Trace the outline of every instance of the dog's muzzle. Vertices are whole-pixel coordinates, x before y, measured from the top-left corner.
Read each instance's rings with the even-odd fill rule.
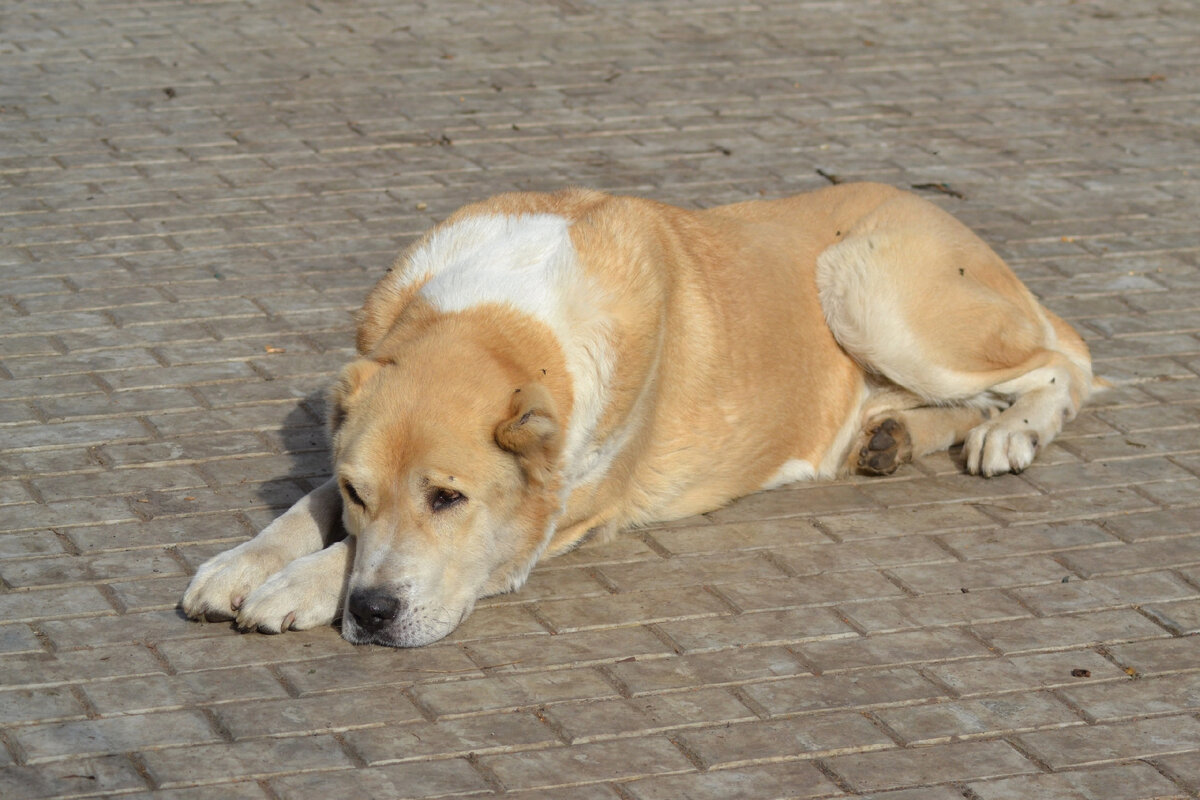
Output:
[[[347,605],[347,611],[358,631],[368,639],[372,638],[391,626],[399,616],[405,612],[408,603],[393,594],[377,589],[356,589],[351,593]]]

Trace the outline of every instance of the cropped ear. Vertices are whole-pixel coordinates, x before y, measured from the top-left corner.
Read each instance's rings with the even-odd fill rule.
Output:
[[[336,436],[352,406],[355,398],[364,384],[383,366],[380,362],[368,359],[359,358],[347,365],[343,370],[337,381],[330,390],[328,397],[328,424],[331,437]]]
[[[562,445],[562,436],[554,402],[545,386],[533,381],[514,391],[510,407],[511,416],[499,423],[495,430],[495,440],[500,447],[517,455],[518,459],[530,482],[542,486],[550,482]]]

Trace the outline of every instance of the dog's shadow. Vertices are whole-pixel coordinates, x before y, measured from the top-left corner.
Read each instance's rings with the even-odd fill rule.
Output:
[[[281,514],[304,495],[324,482],[332,473],[332,461],[326,426],[327,388],[323,386],[306,395],[289,411],[275,435],[275,441],[290,461],[286,475],[264,476],[257,490],[258,499],[269,508],[274,516]]]

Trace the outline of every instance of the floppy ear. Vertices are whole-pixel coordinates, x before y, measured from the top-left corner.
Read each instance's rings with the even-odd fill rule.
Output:
[[[533,381],[514,391],[510,407],[511,416],[499,423],[495,430],[495,440],[500,447],[517,455],[518,459],[530,482],[541,486],[549,482],[561,450],[562,438],[554,402],[545,386]]]
[[[328,397],[328,424],[331,438],[335,436],[344,422],[356,396],[362,387],[383,365],[377,361],[360,358],[352,362],[345,367],[336,383],[331,388]]]

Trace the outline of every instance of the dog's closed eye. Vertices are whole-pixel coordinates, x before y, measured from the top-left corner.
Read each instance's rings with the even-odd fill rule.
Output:
[[[432,490],[429,495],[429,503],[430,507],[433,512],[439,512],[460,504],[467,500],[466,496],[459,492],[449,489],[439,487]]]
[[[353,485],[348,481],[343,481],[342,486],[344,493],[349,501],[360,508],[365,510],[366,504]]]

